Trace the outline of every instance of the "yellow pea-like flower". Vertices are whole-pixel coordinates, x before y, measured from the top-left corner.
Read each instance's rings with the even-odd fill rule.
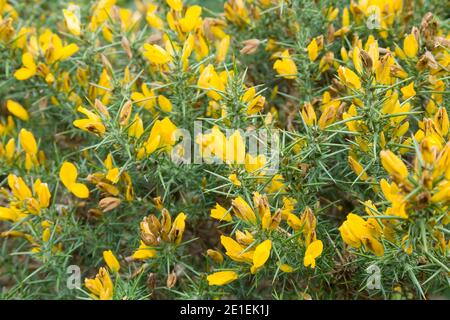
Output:
[[[347,85],[351,88],[357,90],[361,89],[361,81],[357,74],[355,73],[351,70],[345,67],[341,66],[340,66],[338,70],[338,73],[339,77],[343,83]]]
[[[33,186],[35,194],[39,200],[39,204],[41,208],[47,208],[50,204],[51,193],[50,192],[47,183],[43,183],[38,179],[37,179]]]
[[[185,15],[182,19],[178,20],[182,31],[186,33],[190,32],[197,28],[201,22],[202,7],[201,7],[197,5],[194,5],[187,8]]]
[[[228,138],[226,146],[226,162],[230,164],[241,164],[245,163],[245,142],[239,130],[237,130]]]
[[[84,119],[73,120],[73,124],[74,126],[84,131],[93,133],[98,135],[101,136],[105,133],[106,129],[100,117],[98,116],[93,112],[83,107],[79,106],[77,110],[77,111],[82,113],[86,115],[88,117]]]
[[[292,59],[290,55],[288,50],[286,50],[281,54],[280,59],[276,60],[273,67],[277,72],[278,74],[287,79],[295,79],[298,72],[297,67],[295,63]]]
[[[311,62],[313,62],[317,59],[318,55],[319,49],[317,42],[315,38],[314,37],[307,47],[308,55],[309,58]]]
[[[254,157],[250,154],[246,154],[245,159],[245,168],[248,173],[253,173],[263,168],[266,164],[267,160],[264,154],[259,154],[258,156]],[[261,172],[262,175],[265,172]]]
[[[15,78],[18,80],[26,80],[34,76],[37,72],[37,67],[34,60],[33,56],[29,53],[27,52],[22,55],[22,61],[23,67],[17,70],[14,74]]]
[[[223,235],[219,238],[221,239],[221,243],[225,249],[226,250],[225,254],[231,258],[231,259],[235,261],[240,262],[252,263],[253,259],[254,251],[252,250],[246,250],[247,248],[243,246],[233,239],[229,237]]]
[[[185,213],[181,212],[177,216],[173,222],[172,227],[169,233],[169,238],[177,244],[181,243],[182,238],[185,228],[185,221],[186,217]]]
[[[20,143],[25,152],[30,155],[35,155],[38,151],[38,149],[36,141],[32,133],[29,131],[25,129],[21,129],[20,133],[19,134]]]
[[[177,11],[181,11],[183,7],[183,1],[181,0],[166,0],[166,2],[170,7],[172,10]]]
[[[171,61],[172,59],[171,55],[163,48],[157,45],[145,44],[144,45],[144,50],[143,54],[152,64],[161,65],[165,64]]]
[[[232,217],[230,213],[223,207],[217,203],[216,204],[215,208],[211,209],[210,215],[211,217],[220,221],[223,221],[221,220],[228,222],[232,221]]]
[[[412,58],[416,57],[419,47],[416,37],[411,33],[405,37],[403,44],[403,50],[406,56],[410,58]]]
[[[69,9],[63,9],[63,14],[67,28],[72,34],[76,36],[80,36],[81,32],[81,29],[80,20],[76,13],[74,11],[78,10],[79,12],[79,7],[75,5],[71,5],[70,7],[69,5]]]
[[[239,278],[238,274],[236,272],[232,271],[220,271],[207,276],[208,284],[211,286],[215,285],[216,286],[222,286],[227,284]]]
[[[294,271],[294,268],[287,264],[281,264],[279,267],[282,272],[286,273],[290,273]]]
[[[165,112],[171,112],[173,108],[173,106],[169,99],[167,98],[163,95],[159,95],[158,98],[158,104],[162,111],[163,110]]]
[[[120,265],[117,259],[111,250],[106,250],[108,251],[103,251],[103,257],[110,270],[117,273],[120,269]]]
[[[150,259],[156,257],[157,253],[157,251],[153,249],[149,246],[145,245],[146,244],[142,241],[141,240],[139,248],[133,253],[132,258],[136,260],[143,260]]]
[[[348,156],[348,160],[349,164],[354,172],[357,174],[362,181],[366,181],[369,177],[365,171],[364,170],[363,166],[356,160],[351,156]]]
[[[386,171],[401,181],[406,179],[408,176],[408,170],[406,166],[403,162],[402,160],[389,150],[384,150],[380,152],[380,156],[382,164]]]
[[[228,179],[231,181],[233,185],[238,187],[242,186],[242,184],[238,177],[238,176],[234,173],[230,175],[229,174]]]
[[[24,121],[28,121],[29,120],[29,116],[28,112],[22,105],[15,101],[11,100],[7,100],[7,104],[6,104],[8,111],[16,117]]]
[[[111,300],[113,296],[113,290],[114,286],[112,282],[109,273],[104,267],[100,268],[98,273],[94,279],[85,279],[85,285],[88,290],[92,293],[91,295],[94,299],[105,300]]]
[[[321,240],[316,240],[309,244],[309,245],[306,250],[304,258],[304,266],[306,267],[310,266],[311,268],[315,268],[316,264],[316,258],[320,256],[323,250],[323,244]]]
[[[232,200],[232,205],[233,211],[239,219],[252,223],[256,223],[256,216],[253,210],[250,206],[241,196],[238,197]]]
[[[406,99],[411,98],[409,97],[414,97],[416,94],[416,92],[414,88],[414,82],[411,82],[411,83],[406,86],[405,86],[400,89],[403,95],[403,98]]]
[[[226,35],[219,43],[217,49],[216,58],[216,62],[219,63],[223,62],[225,60],[228,50],[230,43],[230,39],[231,39],[229,35]]]
[[[253,274],[257,272],[257,270],[261,268],[267,261],[269,259],[272,247],[272,241],[270,240],[265,240],[265,241],[258,245],[255,250],[253,257],[253,264],[251,268],[251,271]]]
[[[68,162],[64,162],[60,170],[60,179],[65,187],[77,197],[83,199],[89,197],[89,190],[85,184],[79,183],[76,182],[78,176],[78,172],[76,167],[72,163]]]
[[[222,263],[224,260],[223,256],[220,252],[216,250],[208,249],[207,251],[207,255],[214,261],[217,263]]]

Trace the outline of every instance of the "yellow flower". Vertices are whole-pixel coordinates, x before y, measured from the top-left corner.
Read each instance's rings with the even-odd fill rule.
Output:
[[[183,7],[183,1],[181,0],[166,0],[167,4],[175,11],[181,11]]]
[[[102,122],[101,118],[91,111],[83,107],[79,106],[77,110],[77,111],[82,113],[86,115],[88,117],[84,119],[73,120],[73,124],[74,126],[84,131],[93,133],[98,135],[101,136],[105,133],[106,129]]]
[[[308,102],[303,105],[301,112],[302,117],[306,125],[310,127],[313,125],[315,125],[317,122],[317,118],[316,114],[312,105]]]
[[[292,213],[289,213],[287,216],[287,222],[290,227],[296,231],[297,231],[301,230],[303,226],[302,222],[299,217]]]
[[[215,286],[220,286],[225,285],[237,279],[238,279],[238,275],[236,272],[232,271],[220,271],[222,272],[217,272],[207,276],[208,283],[210,286],[217,285]]]
[[[315,259],[320,256],[323,250],[323,244],[321,240],[317,240],[309,244],[306,250],[304,258],[304,266],[306,267],[310,266],[311,268],[315,268],[316,264],[316,263]]]
[[[223,207],[217,203],[216,204],[215,208],[211,209],[210,217],[211,215],[211,217],[220,221],[223,221],[221,220],[228,222],[232,221],[232,217],[230,213]]]
[[[154,4],[150,3],[148,6],[146,16],[146,20],[148,24],[152,27],[156,29],[162,29],[164,25],[164,23],[162,19],[156,14],[156,12],[158,8],[159,7]]]
[[[247,250],[247,248],[241,245],[237,242],[231,238],[223,235],[219,238],[221,239],[221,243],[225,249],[226,250],[225,254],[231,258],[231,259],[235,261],[240,262],[252,263],[253,259],[254,251]]]
[[[186,215],[182,212],[177,215],[177,216],[173,222],[172,227],[169,233],[169,239],[175,243],[175,244],[179,244],[181,242],[182,238],[185,228],[185,223]]]
[[[91,296],[95,299],[106,300],[111,300],[113,296],[113,287],[114,287],[109,274],[107,270],[104,267],[100,268],[98,273],[94,279],[85,279],[85,285],[87,289],[91,292]]]
[[[402,181],[405,180],[408,176],[408,171],[406,166],[401,159],[389,150],[384,150],[380,152],[381,163],[387,172],[394,176],[394,178],[400,180],[398,181]]]
[[[284,177],[280,174],[275,174],[272,179],[270,184],[266,189],[267,192],[270,193],[275,193],[284,188]]]
[[[380,230],[372,227],[371,222],[367,221],[367,222],[362,218],[352,213],[349,213],[346,220],[339,228],[339,230],[343,239],[345,243],[355,248],[360,248],[362,244],[364,247],[378,256],[384,256],[384,249],[382,245],[376,238],[380,235]]]
[[[158,65],[162,65],[166,64],[172,60],[172,58],[170,54],[163,48],[157,45],[145,44],[144,45],[144,50],[143,55],[153,64]]]
[[[171,121],[170,119],[166,117],[162,120],[157,120],[154,124],[152,128],[148,139],[145,146],[147,155],[149,155],[159,149],[162,151],[170,151],[175,144],[176,140],[176,136],[175,135],[177,128]]]
[[[216,250],[208,249],[207,251],[207,255],[214,261],[217,263],[222,263],[224,260],[223,256],[220,252]]]
[[[14,223],[19,221],[27,216],[28,215],[21,212],[21,211],[14,208],[10,208],[2,207],[0,205],[0,221],[9,221]]]
[[[314,37],[307,47],[308,53],[309,58],[311,62],[315,61],[317,59],[318,55],[319,48],[317,42],[315,38]]]
[[[241,164],[245,163],[245,143],[243,138],[239,130],[237,130],[228,138],[226,146],[226,162],[229,164]]]
[[[216,62],[219,63],[223,62],[225,60],[228,50],[230,42],[230,36],[228,35],[226,35],[219,43],[217,50],[216,57]]]
[[[366,181],[369,177],[365,171],[362,165],[356,160],[351,156],[348,156],[348,161],[352,169],[358,176],[362,181]]]
[[[27,154],[34,155],[38,152],[38,149],[36,141],[32,133],[29,131],[25,129],[21,129],[20,133],[19,134],[20,142],[22,147]]]
[[[238,217],[241,220],[255,224],[256,222],[256,216],[254,212],[250,206],[241,196],[238,197],[232,200],[232,205],[233,211]]]
[[[232,182],[233,185],[240,187],[242,185],[241,181],[240,181],[235,173],[234,173],[230,175],[229,175],[228,179]]]
[[[131,97],[134,102],[139,106],[144,108],[150,111],[153,111],[156,101],[156,96],[153,90],[149,90],[148,86],[144,83],[141,87],[142,92],[132,92]]]
[[[38,198],[40,207],[43,208],[47,208],[50,204],[51,193],[49,191],[47,183],[42,183],[39,178],[37,179],[33,186],[35,195]]]
[[[225,87],[227,82],[228,73],[224,72],[217,74],[213,65],[209,64],[209,65],[205,67],[202,71],[200,75],[197,83],[198,87],[204,89],[209,90],[207,94],[210,98],[218,101],[223,97],[217,92],[221,92],[225,91]]]
[[[7,100],[7,108],[9,112],[18,118],[24,121],[28,121],[29,119],[29,115],[27,111],[22,105],[15,101],[11,100]]]
[[[86,185],[76,182],[78,174],[77,168],[73,164],[69,162],[64,162],[60,170],[60,178],[65,187],[76,196],[83,199],[89,197],[89,191]]]
[[[335,121],[338,109],[338,105],[333,103],[334,102],[331,102],[325,106],[322,114],[320,118],[319,119],[318,124],[320,129],[324,129],[330,125]]]
[[[130,137],[134,137],[137,139],[139,139],[142,135],[144,132],[143,122],[139,115],[137,114],[135,114],[134,118],[131,125],[129,127],[128,132],[128,136]]]
[[[15,197],[21,201],[27,200],[31,198],[32,194],[30,189],[26,184],[23,179],[12,174],[9,174],[7,178],[8,182],[8,186],[9,186],[14,196]]]
[[[435,203],[444,202],[446,202],[450,200],[450,181],[448,181],[440,184],[437,188],[437,192],[432,196],[431,201]]]
[[[250,154],[246,154],[245,159],[245,168],[248,173],[254,173],[258,171],[264,167],[267,161],[265,155],[261,154],[255,157],[254,157]],[[261,172],[262,175],[265,172]]]
[[[76,36],[80,36],[81,32],[80,20],[78,14],[77,16],[77,12],[79,14],[80,10],[79,6],[71,4],[72,5],[69,5],[68,9],[63,9],[63,13],[65,21],[67,27],[70,32],[71,33]]]
[[[18,70],[14,73],[15,78],[18,80],[25,80],[30,78],[34,76],[37,72],[37,67],[34,61],[33,56],[29,53],[27,52],[22,55],[22,61],[23,67]]]
[[[403,97],[405,100],[416,95],[416,92],[414,88],[414,82],[411,82],[409,85],[405,86],[400,89],[403,95]]]
[[[292,214],[295,208],[296,203],[297,205],[297,200],[293,198],[287,197],[283,197],[283,202],[282,213],[282,219],[287,219],[290,213],[291,214]]]
[[[144,260],[156,257],[157,252],[149,246],[145,245],[146,244],[142,241],[141,240],[139,248],[133,253],[132,258],[136,260]]]
[[[199,27],[201,23],[201,19],[202,7],[201,7],[197,5],[193,5],[193,6],[188,7],[186,11],[185,16],[179,20],[179,23],[182,31],[186,33],[190,32]]]
[[[403,46],[403,50],[407,57],[412,58],[413,58],[417,55],[418,49],[419,48],[417,40],[413,33],[411,33],[404,38]]]
[[[295,79],[298,73],[298,71],[295,63],[292,59],[290,55],[288,49],[281,53],[280,58],[280,59],[276,60],[273,67],[277,72],[278,74],[287,79]]]
[[[103,257],[106,263],[112,272],[119,272],[120,268],[120,265],[117,259],[110,249],[106,251],[103,251]]]
[[[168,99],[164,96],[163,95],[159,95],[158,98],[158,104],[161,110],[165,112],[171,112],[173,108],[173,106],[169,99]]]
[[[251,273],[253,274],[257,272],[266,262],[269,259],[271,251],[272,245],[272,241],[270,240],[265,240],[265,241],[258,245],[255,250],[253,257],[253,264],[251,268]]]
[[[351,88],[357,90],[361,88],[361,82],[359,77],[351,70],[345,67],[341,66],[340,66],[338,70],[339,77],[343,83],[350,87]]]
[[[290,273],[294,271],[294,268],[287,264],[282,264],[279,266],[281,271],[286,273]]]

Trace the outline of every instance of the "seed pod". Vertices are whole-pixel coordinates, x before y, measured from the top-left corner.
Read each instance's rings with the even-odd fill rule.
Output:
[[[434,39],[436,35],[438,27],[438,23],[431,12],[427,12],[424,16],[421,22],[420,28],[420,32],[421,36],[424,40],[427,46],[431,48],[433,44]]]
[[[141,229],[140,235],[141,239],[144,243],[145,245],[150,246],[155,246],[159,244],[159,242],[155,236],[152,233],[148,232],[143,232]]]
[[[110,116],[109,112],[107,108],[99,99],[95,99],[94,108],[101,114],[108,118],[110,117]]]
[[[132,105],[131,101],[128,101],[122,106],[121,111],[119,117],[119,122],[121,126],[123,126],[127,125],[130,118],[131,117]]]
[[[177,276],[175,272],[173,271],[168,275],[166,283],[167,288],[172,289],[170,288],[174,287],[177,281]]]
[[[370,73],[372,71],[373,63],[372,59],[368,53],[364,50],[361,49],[359,53],[361,58],[362,63],[366,71]]]
[[[121,43],[122,47],[130,60],[133,56],[129,40],[124,36],[123,36],[121,40]]]
[[[249,55],[254,53],[258,50],[259,44],[260,46],[261,41],[257,39],[251,39],[247,40],[241,41],[244,46],[240,51],[241,54],[245,55]]]
[[[105,198],[104,198],[99,201],[99,205],[100,209],[104,212],[107,212],[112,210],[116,208],[120,205],[121,201],[119,198],[111,197],[107,197]]]
[[[148,277],[147,278],[147,286],[150,291],[153,291],[155,289],[156,285],[156,274],[154,273],[149,273]]]
[[[110,62],[106,56],[104,54],[100,54],[101,59],[102,63],[108,74],[108,75],[112,77],[113,73],[114,73],[113,68]]]

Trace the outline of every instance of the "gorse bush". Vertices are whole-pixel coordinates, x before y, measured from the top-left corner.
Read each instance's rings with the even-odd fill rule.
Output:
[[[327,1],[298,0],[158,1],[26,1],[0,0],[0,297],[7,299],[364,299],[424,299],[449,296],[450,150],[449,96],[450,41],[448,9],[443,1]]]

